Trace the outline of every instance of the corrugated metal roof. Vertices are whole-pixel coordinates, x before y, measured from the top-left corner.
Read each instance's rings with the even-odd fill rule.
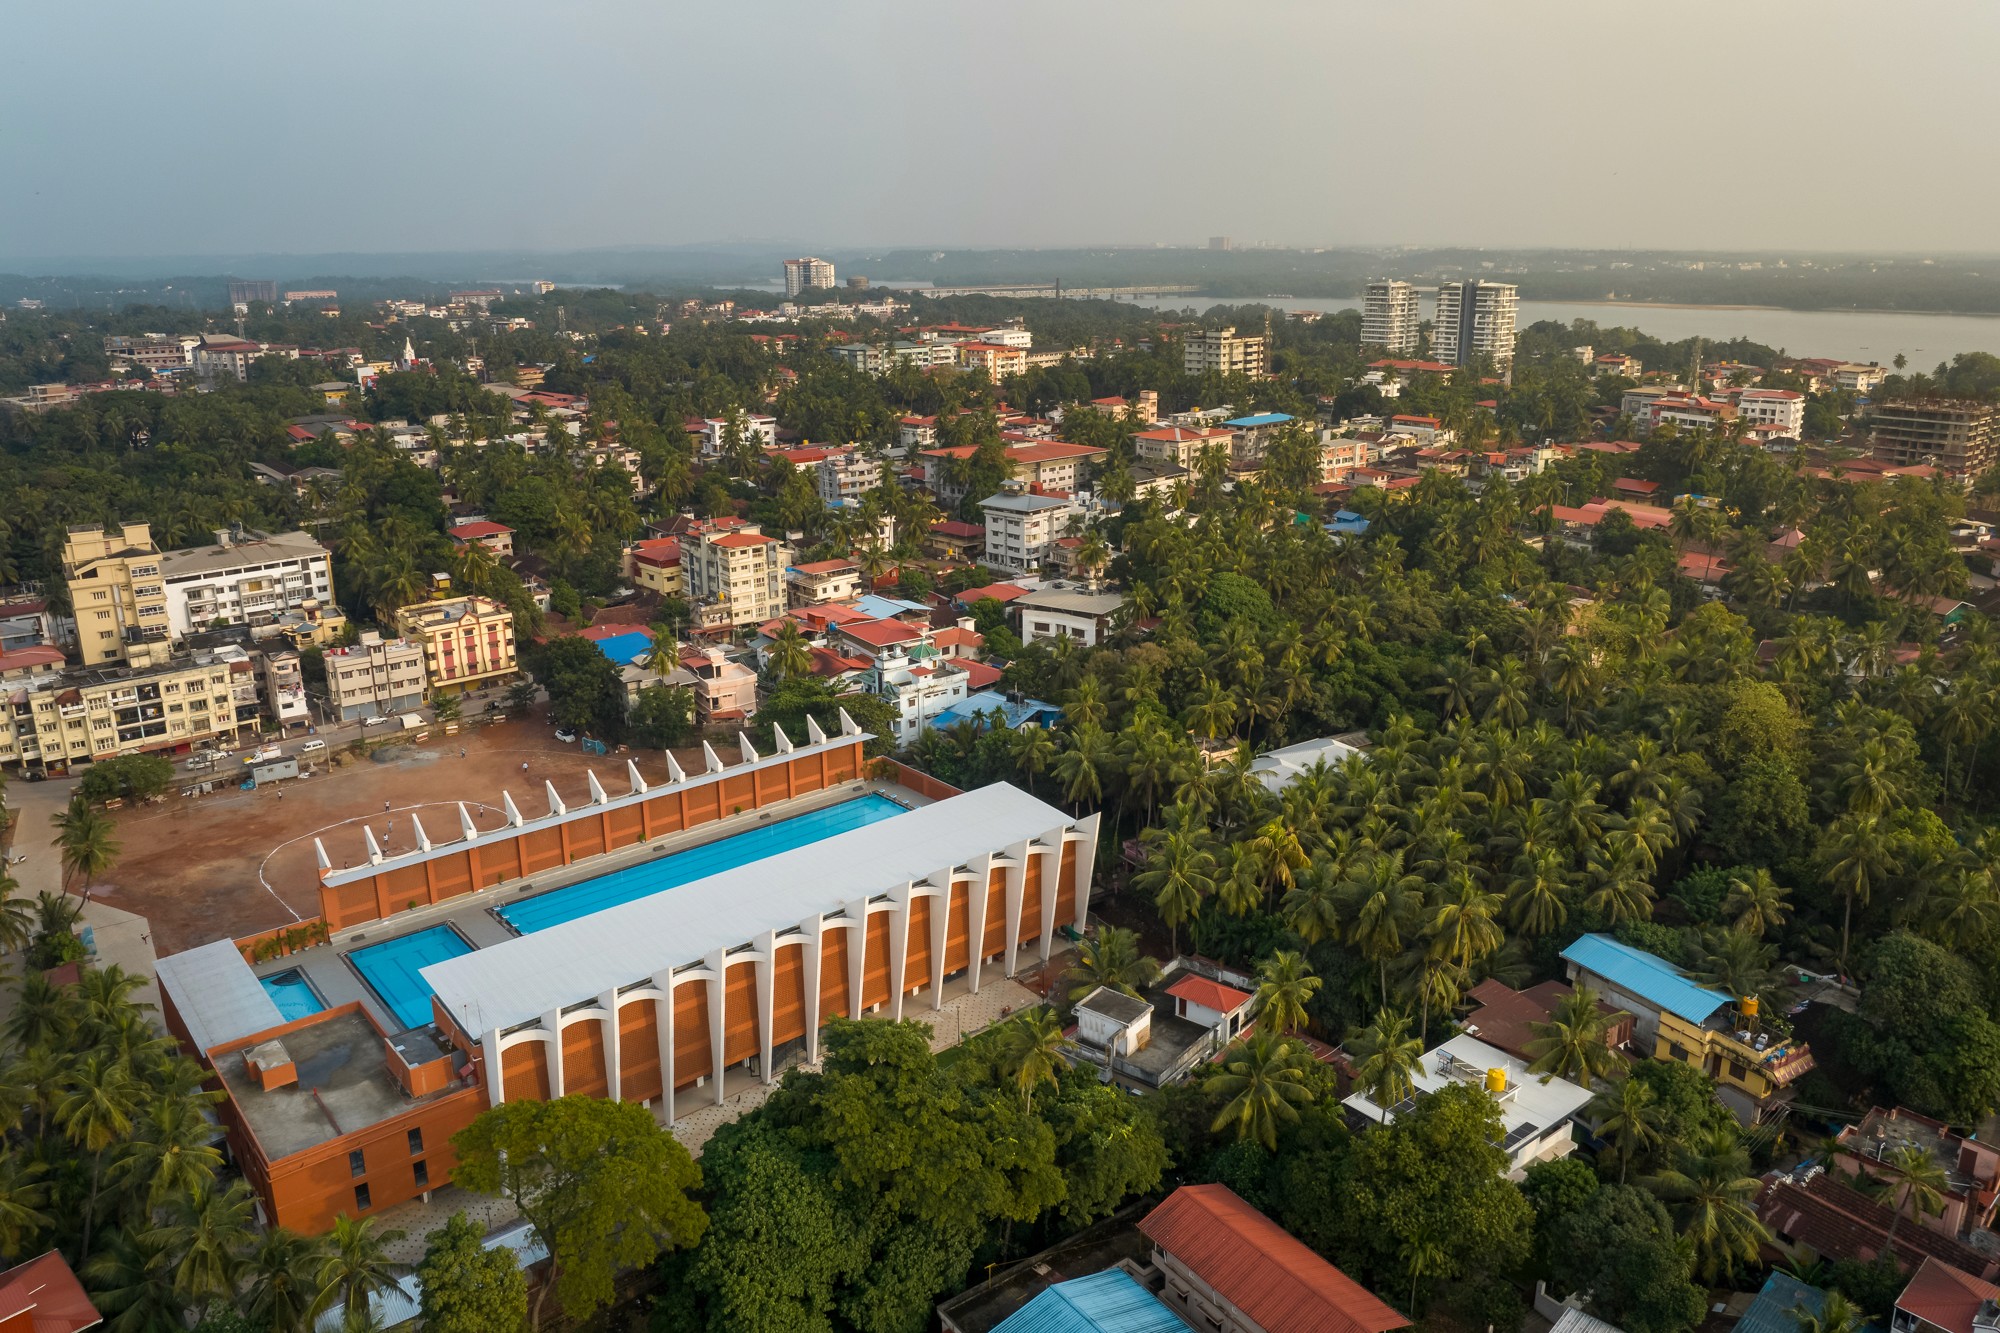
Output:
[[[997,783],[874,825],[842,833],[634,901],[423,968],[421,975],[456,1022],[471,1036],[520,1023],[751,940],[766,930],[789,928],[810,915],[827,912],[1075,823],[1069,815],[1010,785]]]
[[[1411,1322],[1221,1184],[1183,1186],[1139,1223],[1141,1231],[1264,1329],[1274,1333],[1316,1329],[1325,1333],[1381,1333],[1406,1326]]]
[[[1792,1312],[1797,1308],[1817,1317],[1826,1299],[1825,1291],[1802,1282],[1789,1274],[1774,1270],[1769,1274],[1758,1295],[1737,1323],[1734,1333],[1797,1333],[1798,1323]]]
[[[1578,1309],[1568,1309],[1552,1326],[1551,1333],[1624,1333],[1616,1326],[1596,1318]],[[1795,1329],[1789,1325],[1785,1333],[1795,1333]]]
[[[1666,961],[1644,951],[1623,944],[1606,935],[1592,934],[1580,937],[1561,953],[1564,959],[1600,977],[1625,992],[1695,1024],[1703,1024],[1729,1001],[1723,993],[1699,986]]]
[[[995,1328],[992,1333],[1186,1333],[1186,1326],[1161,1302],[1124,1271],[1114,1267],[1100,1273],[1059,1283],[1047,1288]]]
[[[239,1038],[280,1026],[285,1021],[271,998],[231,940],[224,939],[158,960],[157,980],[167,992],[198,1049],[204,1052]]]

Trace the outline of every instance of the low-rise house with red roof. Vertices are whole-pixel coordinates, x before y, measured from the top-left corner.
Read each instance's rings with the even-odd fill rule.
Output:
[[[1162,1278],[1161,1300],[1195,1328],[1222,1333],[1383,1333],[1408,1326],[1411,1322],[1220,1183],[1181,1187],[1139,1222],[1139,1229],[1153,1244],[1152,1262]]]
[[[1232,454],[1235,432],[1225,429],[1176,426],[1166,426],[1135,433],[1132,438],[1135,457],[1144,461],[1172,464],[1192,471],[1210,449],[1219,449],[1226,455]]]
[[[702,726],[741,722],[755,715],[757,708],[757,673],[744,663],[730,659],[718,647],[682,653],[682,667],[695,678],[689,687],[694,695],[696,722]]]
[[[856,595],[860,588],[861,570],[854,560],[834,559],[787,566],[785,580],[789,605],[794,608],[815,606],[844,601]]]
[[[1464,1019],[1464,1030],[1485,1043],[1525,1061],[1533,1058],[1527,1047],[1536,1039],[1535,1026],[1549,1021],[1559,1005],[1573,994],[1573,987],[1558,981],[1543,982],[1524,991],[1516,991],[1496,979],[1485,980],[1466,994],[1478,1006]],[[1599,1000],[1596,1008],[1605,1021],[1605,1044],[1614,1050],[1631,1042],[1635,1031],[1635,1017]]]
[[[498,557],[511,557],[514,553],[514,530],[507,525],[489,520],[478,520],[457,524],[446,534],[455,545],[462,548],[474,543],[481,545]]]
[[[634,586],[663,598],[681,596],[684,589],[681,540],[674,537],[657,537],[638,540],[624,550],[622,575]]]
[[[1858,1172],[1892,1185],[1902,1176],[1891,1160],[1899,1150],[1912,1149],[1936,1163],[1945,1177],[1936,1214],[1924,1213],[1904,1198],[1892,1197],[1908,1221],[1954,1239],[1971,1230],[1991,1228],[2000,1198],[2000,1146],[1957,1132],[1944,1123],[1900,1107],[1887,1110],[1873,1107],[1858,1124],[1847,1126],[1839,1133],[1836,1159],[1849,1173]]]
[[[71,1268],[59,1253],[52,1250],[0,1273],[0,1333],[83,1333],[102,1324],[103,1320]]]
[[[1106,449],[1056,440],[1044,440],[1008,445],[1004,450],[1010,479],[1030,489],[1070,492],[1078,488],[1083,467],[1106,454]],[[922,452],[924,486],[946,504],[954,504],[965,497],[965,484],[956,478],[961,466],[975,454],[974,445],[927,449]]]
[[[1898,1264],[1908,1269],[1931,1260],[1987,1282],[2000,1273],[2000,1262],[1966,1244],[1922,1227],[1901,1224],[1894,1211],[1854,1190],[1833,1175],[1809,1168],[1790,1175],[1769,1175],[1753,1204],[1758,1215],[1788,1257],[1810,1256],[1832,1262],[1848,1259],[1870,1264],[1891,1250]]]
[[[943,520],[932,524],[925,535],[924,546],[927,553],[937,559],[965,563],[975,562],[983,552],[985,537],[984,525],[955,520]]]
[[[1991,1333],[2000,1326],[2000,1288],[1934,1257],[1926,1256],[1895,1302],[1891,1325],[1895,1333]]]

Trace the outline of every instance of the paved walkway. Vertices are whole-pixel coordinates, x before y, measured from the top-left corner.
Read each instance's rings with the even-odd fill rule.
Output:
[[[433,1192],[430,1202],[417,1200],[378,1212],[378,1226],[403,1230],[407,1235],[389,1248],[392,1259],[412,1265],[422,1258],[427,1234],[445,1224],[454,1212],[463,1210],[489,1233],[517,1220],[518,1214],[506,1199],[469,1192],[447,1185]],[[933,1030],[932,1050],[941,1051],[1014,1012],[1042,1003],[1041,997],[1013,979],[987,981],[978,994],[961,994],[935,1011],[906,1003],[905,1019],[931,1023]],[[708,1105],[681,1115],[671,1132],[697,1159],[716,1130],[763,1104],[777,1084],[757,1082],[718,1105]],[[799,1066],[816,1070],[817,1063]],[[695,1094],[683,1091],[683,1100]]]

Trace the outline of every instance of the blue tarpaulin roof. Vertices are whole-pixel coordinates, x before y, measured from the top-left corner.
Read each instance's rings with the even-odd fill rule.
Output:
[[[1664,960],[1599,933],[1580,937],[1561,953],[1565,960],[1604,979],[1626,993],[1700,1026],[1729,1001],[1723,993],[1698,985]]]
[[[1186,1326],[1163,1304],[1124,1271],[1114,1267],[1100,1273],[1059,1283],[1046,1289],[994,1329],[992,1333],[1186,1333]]]
[[[973,694],[937,715],[932,723],[942,730],[967,719],[985,723],[993,711],[999,710],[1006,728],[1013,729],[1025,724],[1046,725],[1061,716],[1061,708],[1043,701],[1031,699],[1015,702],[999,691],[989,690]]]
[[[596,641],[598,649],[620,667],[631,665],[634,659],[649,651],[651,643],[651,635],[642,630],[610,637]]]
[[[880,619],[889,619],[900,615],[929,610],[923,603],[888,597],[870,593],[856,599],[854,608],[868,615]]]
[[[1237,418],[1224,423],[1227,427],[1246,428],[1281,424],[1294,420],[1291,415],[1280,413],[1264,413]]]

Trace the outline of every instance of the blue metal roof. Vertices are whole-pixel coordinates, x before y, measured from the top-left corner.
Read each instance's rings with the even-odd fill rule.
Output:
[[[1280,413],[1266,413],[1242,417],[1224,422],[1227,427],[1248,428],[1286,423],[1295,420],[1291,415]]]
[[[635,631],[596,641],[596,645],[603,654],[621,667],[632,664],[634,659],[650,651],[651,639],[649,632]]]
[[[1599,933],[1580,937],[1561,953],[1563,958],[1633,996],[1700,1026],[1729,1001],[1723,993],[1696,984],[1665,960]]]
[[[1114,1267],[1100,1273],[1059,1283],[1046,1289],[994,1329],[992,1333],[1186,1333],[1186,1326],[1163,1304],[1124,1271]]]
[[[855,604],[856,609],[878,619],[890,619],[899,615],[929,610],[924,604],[907,600],[893,598],[870,593],[857,598]]]
[[[1024,724],[1047,725],[1062,716],[1060,707],[1047,702],[1031,699],[1016,703],[1000,691],[989,690],[975,693],[935,716],[933,726],[942,729],[970,719],[984,724],[995,710],[999,711],[1007,728],[1014,729]]]
[[[1826,1298],[1825,1291],[1805,1284],[1789,1274],[1774,1270],[1768,1277],[1760,1292],[1736,1325],[1737,1333],[1797,1333],[1797,1321],[1791,1311],[1801,1307],[1807,1314],[1818,1316]]]

